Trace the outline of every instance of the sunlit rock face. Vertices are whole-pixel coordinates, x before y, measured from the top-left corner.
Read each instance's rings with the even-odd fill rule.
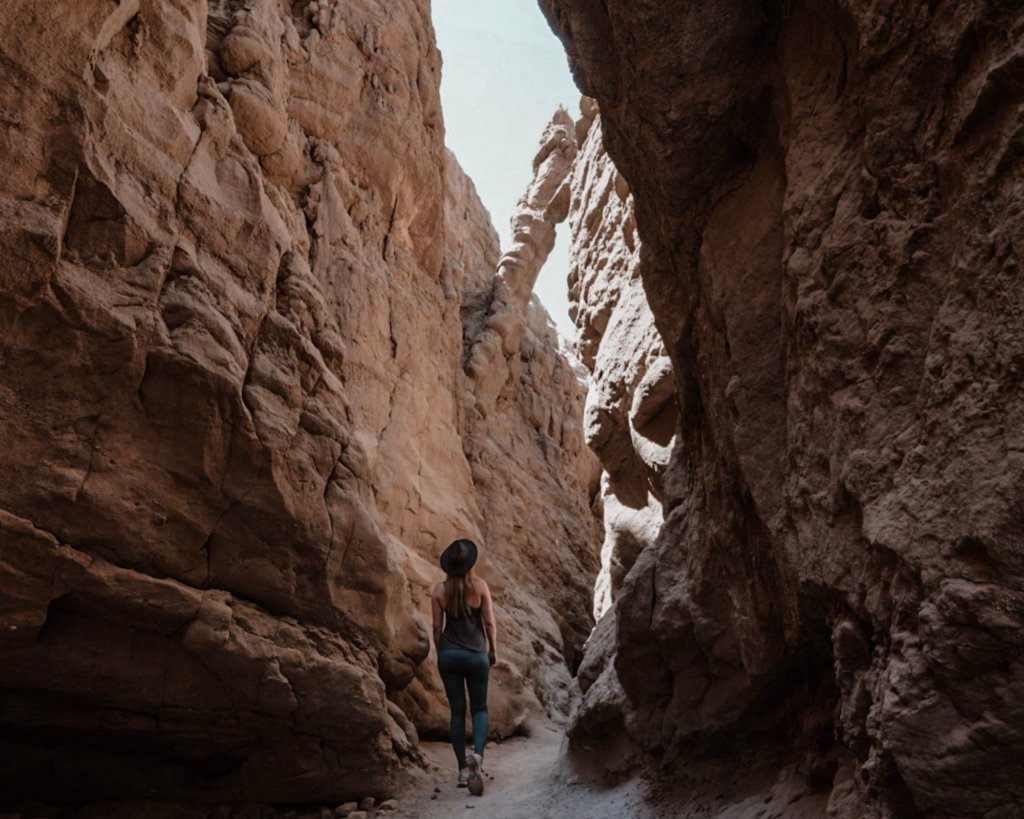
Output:
[[[520,305],[521,332],[505,379],[483,418],[473,379],[465,374],[464,323],[492,287],[498,255],[490,220],[454,160],[445,156],[438,93],[440,66],[426,0],[392,2],[61,2],[59,16],[26,1],[7,4],[0,27],[4,71],[0,165],[0,416],[6,435],[0,463],[0,787],[4,799],[174,798],[287,802],[323,800],[385,792],[416,756],[417,728],[432,730],[446,714],[424,627],[440,549],[457,535],[482,543],[481,572],[495,587],[504,651],[491,688],[494,732],[509,734],[543,709],[564,711],[569,672],[592,623],[589,608],[600,537],[590,506],[594,466],[582,440],[583,388],[539,306]]]
[[[1024,750],[1024,696],[1021,504],[1021,289],[1016,285],[1024,185],[1021,168],[1020,8],[1013,4],[798,3],[779,8],[742,3],[610,2],[540,1],[564,43],[581,89],[598,101],[605,146],[632,193],[640,245],[639,275],[674,374],[679,420],[672,457],[660,480],[665,522],[656,541],[637,555],[581,669],[581,686],[602,684],[591,711],[680,784],[678,808],[723,813],[767,804],[787,815],[974,817],[1016,815],[1024,796],[1018,760]],[[607,315],[608,295],[582,285],[576,317],[585,353],[607,332],[589,317]],[[600,367],[588,404],[603,404]],[[595,169],[573,196],[596,184]]]
[[[569,280],[572,316],[577,327],[576,350],[591,379],[584,416],[586,440],[601,461],[600,501],[605,532],[599,577],[595,586],[594,612],[600,623],[590,639],[577,681],[582,698],[567,729],[574,749],[598,749],[599,763],[617,770],[635,763],[634,751],[623,729],[629,712],[615,666],[616,615],[612,605],[622,589],[623,580],[641,552],[655,541],[662,523],[662,478],[669,461],[677,427],[677,407],[672,367],[648,307],[640,275],[641,246],[637,235],[633,200],[627,184],[606,153],[596,103],[585,97],[575,133],[580,146],[570,177],[572,192],[569,220],[571,239]]]
[[[571,174],[572,196],[569,223],[571,242],[569,279],[572,316],[577,328],[576,349],[591,378],[584,418],[586,441],[600,459],[603,471],[601,493],[605,531],[601,571],[595,591],[595,616],[601,616],[609,607],[639,552],[654,540],[662,522],[661,476],[669,461],[676,428],[677,414],[671,364],[654,324],[640,278],[640,243],[637,236],[633,202],[627,183],[606,154],[596,105],[585,97],[576,133],[581,146]]]

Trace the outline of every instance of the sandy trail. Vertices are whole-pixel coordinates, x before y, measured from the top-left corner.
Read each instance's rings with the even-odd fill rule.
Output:
[[[425,774],[421,784],[401,796],[396,817],[435,819],[464,816],[468,819],[503,819],[571,817],[582,819],[610,819],[624,817],[646,817],[651,815],[645,808],[635,785],[628,783],[612,789],[600,790],[577,782],[559,769],[559,748],[564,734],[554,728],[546,725],[536,729],[531,737],[514,739],[488,745],[485,762],[486,781],[485,792],[481,797],[473,797],[463,788],[456,788],[454,755],[448,743],[422,743],[421,749],[429,761],[429,773]]]

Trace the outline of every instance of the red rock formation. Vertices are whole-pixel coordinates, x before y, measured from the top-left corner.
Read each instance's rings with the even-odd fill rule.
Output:
[[[652,2],[540,0],[565,43],[581,89],[599,101],[605,144],[634,196],[644,290],[675,371],[680,418],[676,448],[662,481],[666,522],[655,544],[640,552],[617,597],[615,635],[597,640],[610,653],[626,696],[605,709],[622,709],[624,731],[683,786],[674,810],[716,812],[762,809],[842,816],[1016,816],[1024,796],[1019,759],[1024,751],[1024,611],[1018,434],[1021,423],[1019,245],[1022,234],[1021,9],[1015,4],[790,3],[776,4]]]
[[[317,801],[382,792],[415,756],[416,730],[437,725],[441,711],[423,620],[439,550],[456,534],[479,538],[506,629],[505,662],[494,684],[495,730],[511,733],[544,703],[557,711],[590,619],[587,609],[598,533],[588,506],[591,463],[578,429],[584,391],[536,312],[521,308],[526,324],[499,410],[485,424],[473,417],[474,389],[463,372],[463,309],[492,278],[497,255],[480,204],[445,156],[438,93],[440,66],[425,0],[341,3],[220,0],[68,0],[46,8],[20,0],[6,6],[0,23],[2,146],[0,153],[0,419],[8,433],[0,460],[0,789],[6,799],[181,798],[212,800]]]

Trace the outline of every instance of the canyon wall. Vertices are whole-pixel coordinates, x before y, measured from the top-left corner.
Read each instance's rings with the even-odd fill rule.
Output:
[[[1021,363],[1024,358],[1018,252],[1024,230],[1021,9],[1007,3],[688,3],[540,0],[565,45],[579,86],[599,104],[604,146],[625,182],[596,162],[574,186],[577,320],[584,359],[595,375],[586,423],[616,499],[614,463],[662,504],[665,521],[655,541],[617,549],[622,578],[579,671],[585,701],[569,730],[575,759],[585,761],[612,747],[654,766],[674,814],[878,817],[1008,817],[1020,815],[1024,742],[1024,531],[1021,524]],[[641,328],[615,342],[635,265],[669,360],[678,418],[670,461],[654,482],[623,411],[656,343],[640,343]],[[601,360],[604,345],[622,345],[634,371]],[[587,203],[603,194],[621,216]],[[636,243],[624,208],[635,208]],[[629,509],[645,506],[639,491]]]
[[[0,465],[0,786],[3,799],[189,798],[210,801],[321,801],[386,792],[416,756],[417,732],[442,731],[447,718],[425,627],[439,551],[455,536],[471,536],[482,545],[481,571],[494,588],[503,641],[491,697],[495,732],[513,733],[542,710],[564,712],[570,674],[592,622],[589,605],[600,536],[590,505],[596,467],[581,438],[584,389],[539,306],[517,301],[509,320],[519,328],[501,380],[485,394],[463,365],[497,288],[498,245],[486,213],[453,157],[446,156],[438,92],[441,65],[425,0],[392,3],[270,0],[65,0],[45,7],[18,0],[0,18],[0,198],[0,417],[6,434]]]
[[[571,176],[572,196],[569,217],[571,239],[569,280],[571,316],[577,326],[576,349],[592,378],[584,415],[586,441],[601,461],[600,502],[605,532],[601,553],[601,568],[595,588],[594,613],[599,619],[576,677],[581,699],[567,730],[573,749],[603,769],[622,771],[636,765],[638,746],[624,726],[630,714],[615,666],[617,620],[614,604],[621,593],[624,579],[641,552],[653,544],[663,522],[664,489],[662,482],[676,437],[678,414],[672,367],[647,302],[640,274],[641,249],[630,188],[604,149],[601,121],[594,101],[584,97],[576,129],[579,151]]]

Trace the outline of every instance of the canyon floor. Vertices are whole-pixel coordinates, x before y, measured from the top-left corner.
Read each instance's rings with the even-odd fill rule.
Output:
[[[530,735],[488,745],[486,756],[486,785],[484,795],[475,798],[455,785],[453,756],[449,743],[423,742],[420,747],[427,761],[426,770],[416,785],[398,796],[400,809],[391,816],[407,819],[446,819],[459,816],[493,819],[657,819],[668,816],[716,819],[819,819],[829,813],[829,788],[810,791],[803,777],[769,753],[737,748],[737,755],[745,762],[737,769],[726,763],[680,764],[669,779],[660,782],[641,776],[606,786],[595,780],[583,781],[569,770],[560,752],[565,738],[561,729],[548,723],[536,726]],[[850,783],[844,781],[837,790],[849,794]]]
[[[429,762],[429,771],[417,785],[399,798],[400,808],[394,816],[421,819],[436,819],[459,816],[505,819],[576,817],[583,819],[611,819],[615,817],[641,817],[654,816],[643,803],[640,786],[631,781],[610,789],[600,789],[577,781],[559,766],[559,750],[564,735],[554,727],[543,725],[533,730],[531,737],[518,737],[488,746],[486,754],[486,787],[482,797],[474,797],[455,785],[453,756],[450,744],[434,742],[422,743],[421,748]]]

